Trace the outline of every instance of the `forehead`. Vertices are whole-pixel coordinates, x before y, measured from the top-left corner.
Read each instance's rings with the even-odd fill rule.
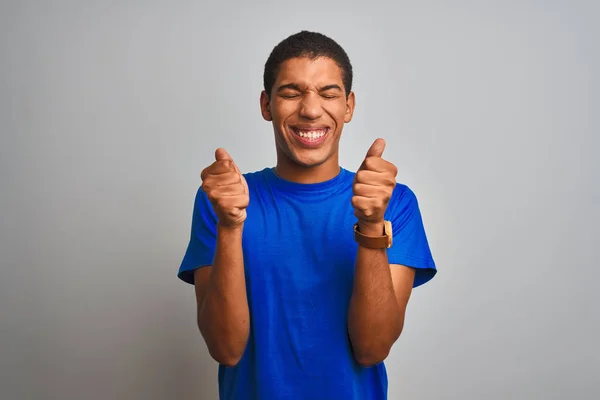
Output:
[[[331,59],[327,57],[320,57],[315,59],[311,59],[306,57],[299,57],[286,60],[280,65],[276,79],[276,86],[291,83],[308,86],[315,85],[322,85],[337,84],[342,86],[342,72],[340,67]]]

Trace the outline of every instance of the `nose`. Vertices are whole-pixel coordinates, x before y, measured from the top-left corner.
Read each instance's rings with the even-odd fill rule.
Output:
[[[304,118],[313,120],[317,119],[322,115],[323,111],[320,96],[314,93],[310,92],[304,96],[300,105],[300,116]]]

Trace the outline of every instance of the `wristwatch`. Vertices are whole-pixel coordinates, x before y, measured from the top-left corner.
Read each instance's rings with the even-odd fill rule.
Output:
[[[384,249],[392,247],[393,238],[392,225],[390,221],[384,221],[384,231],[382,236],[369,236],[362,234],[359,230],[359,225],[357,222],[354,226],[354,239],[360,246],[372,249]]]

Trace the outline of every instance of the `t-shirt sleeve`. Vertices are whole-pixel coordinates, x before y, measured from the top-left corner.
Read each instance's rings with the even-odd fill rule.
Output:
[[[201,267],[212,265],[216,244],[216,225],[217,219],[211,204],[205,192],[200,187],[197,192],[194,204],[191,227],[190,239],[178,272],[178,277],[185,282],[190,284],[194,284],[194,271]]]
[[[397,184],[386,212],[386,219],[391,220],[393,231],[393,244],[387,251],[389,264],[399,264],[414,268],[416,273],[413,287],[420,286],[433,278],[437,271],[431,252],[425,231],[417,199],[413,191],[405,185]]]

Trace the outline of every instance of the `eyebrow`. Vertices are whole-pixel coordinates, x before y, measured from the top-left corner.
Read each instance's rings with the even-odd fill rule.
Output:
[[[330,85],[325,86],[319,90],[322,91],[326,91],[335,89],[336,90],[342,91],[342,89],[339,85],[335,84],[332,84]]]
[[[299,85],[292,83],[288,83],[290,84],[285,84],[278,87],[277,92],[280,92],[287,89],[290,89],[298,91],[302,91]],[[342,91],[342,89],[339,85],[335,84],[331,84],[323,87],[318,90],[321,92],[331,90],[337,90]]]
[[[288,83],[290,84],[285,84],[278,87],[277,92],[280,92],[287,89],[293,89],[291,90],[301,91],[300,87],[296,84],[292,83]]]

